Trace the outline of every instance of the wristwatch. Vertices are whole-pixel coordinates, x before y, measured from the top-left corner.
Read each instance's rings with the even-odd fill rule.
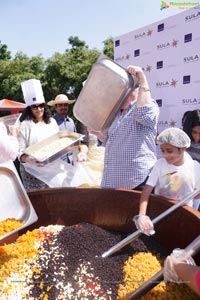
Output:
[[[148,86],[142,85],[140,85],[139,88],[139,90],[143,90],[145,92],[150,92],[151,91]]]

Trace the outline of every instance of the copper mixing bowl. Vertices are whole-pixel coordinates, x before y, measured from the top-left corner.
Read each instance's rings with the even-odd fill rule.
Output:
[[[135,226],[132,221],[132,217],[138,213],[138,208],[140,195],[140,191],[110,189],[84,188],[52,188],[52,189],[29,191],[28,194],[32,204],[38,216],[38,221],[25,229],[30,230],[43,226],[54,224],[72,225],[81,222],[86,222],[94,224],[106,229],[110,229],[129,234],[136,230]],[[196,238],[200,232],[200,213],[191,207],[185,206],[177,209],[155,225],[156,234],[152,237],[165,247],[167,251],[171,252],[175,247],[184,248]],[[148,215],[153,219],[176,203],[172,200],[167,200],[159,196],[151,195],[148,210]],[[200,264],[200,253],[195,256],[196,263]],[[20,234],[26,232],[21,230]]]

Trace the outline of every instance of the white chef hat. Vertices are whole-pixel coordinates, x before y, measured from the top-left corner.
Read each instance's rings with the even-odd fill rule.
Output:
[[[160,144],[169,144],[176,147],[180,148],[185,147],[187,148],[190,147],[191,141],[189,137],[183,130],[178,128],[172,127],[173,128],[168,128],[164,130],[158,135],[157,139],[157,143]]]
[[[28,106],[35,104],[45,103],[45,99],[44,99],[42,87],[40,81],[40,80],[35,79],[31,79],[21,83],[22,90],[25,102],[27,105]]]

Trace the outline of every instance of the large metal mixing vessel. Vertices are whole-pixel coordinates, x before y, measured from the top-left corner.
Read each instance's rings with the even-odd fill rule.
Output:
[[[27,193],[38,216],[38,221],[26,229],[30,230],[37,227],[52,224],[59,224],[70,225],[82,222],[88,222],[97,225],[106,229],[110,229],[128,233],[129,234],[136,230],[131,218],[138,213],[138,209],[140,192],[124,190],[101,189],[79,188],[56,188],[52,189],[31,191]],[[175,247],[184,248],[195,238],[200,234],[200,213],[192,208],[184,206],[179,208],[155,225],[156,234],[152,237],[163,245],[168,251],[172,251]],[[173,205],[174,201],[169,201],[157,196],[151,196],[148,211],[149,217],[154,218]],[[200,263],[200,253],[195,258],[197,263]]]

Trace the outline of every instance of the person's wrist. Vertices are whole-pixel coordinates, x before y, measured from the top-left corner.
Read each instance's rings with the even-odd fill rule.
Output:
[[[148,92],[150,92],[151,91],[148,85],[146,84],[140,84],[139,87],[139,91]]]
[[[79,151],[84,153],[87,154],[88,153],[88,149],[87,145],[81,144],[83,145],[79,145]]]

